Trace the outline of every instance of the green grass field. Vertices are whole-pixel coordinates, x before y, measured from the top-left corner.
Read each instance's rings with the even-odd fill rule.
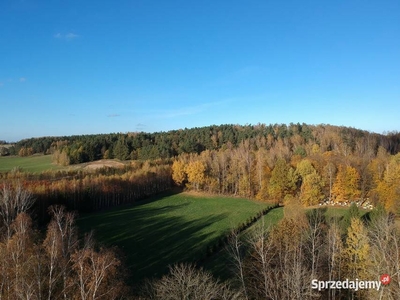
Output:
[[[268,206],[264,203],[238,198],[197,196],[187,193],[181,193],[156,197],[136,205],[116,208],[112,210],[83,216],[78,219],[78,225],[83,232],[95,230],[95,239],[108,246],[115,245],[125,252],[127,262],[134,282],[138,282],[146,277],[159,276],[166,272],[169,264],[184,261],[193,262],[204,255],[208,245],[214,242],[222,235]]]
[[[12,156],[0,157],[0,172],[7,172],[11,170],[16,167],[20,167],[23,171],[36,173],[41,172],[47,170],[55,169],[59,169],[63,167],[52,164],[52,155],[32,155],[34,156],[22,157],[16,156]]]
[[[126,256],[126,262],[131,272],[133,281],[137,283],[146,278],[161,276],[167,271],[168,265],[178,262],[195,262],[206,253],[207,247],[212,244],[220,237],[270,205],[246,199],[213,196],[213,197],[195,195],[190,193],[181,193],[179,194],[167,194],[155,197],[135,205],[120,207],[108,211],[80,216],[77,224],[83,233],[94,229],[96,240],[107,246],[118,246]],[[230,261],[226,250],[223,249],[205,261],[203,267],[222,279],[228,279],[230,275],[229,270]],[[283,207],[278,207],[270,211],[242,234],[248,234],[263,221],[266,227],[273,226],[283,218]],[[325,213],[327,217],[343,217],[348,208],[328,207]]]
[[[226,248],[223,248],[217,253],[208,259],[206,261],[203,267],[207,270],[211,272],[217,277],[223,280],[231,279],[232,274],[232,262],[229,254]],[[259,226],[264,222],[264,226],[267,228],[272,226],[278,223],[283,217],[283,207],[279,207],[271,210],[254,224],[243,232],[241,234],[241,238],[246,239],[247,235],[251,234],[254,229]]]

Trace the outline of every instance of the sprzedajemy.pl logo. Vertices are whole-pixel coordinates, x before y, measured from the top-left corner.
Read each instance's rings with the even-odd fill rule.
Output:
[[[311,283],[311,288],[320,291],[326,289],[351,289],[355,291],[362,289],[374,289],[379,291],[382,285],[388,285],[391,280],[390,276],[388,274],[384,274],[380,276],[380,281],[373,281],[361,280],[357,279],[355,280],[351,280],[347,279],[342,281],[324,281],[313,279]]]

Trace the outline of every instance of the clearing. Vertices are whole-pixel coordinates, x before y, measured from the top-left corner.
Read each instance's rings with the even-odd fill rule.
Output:
[[[88,163],[82,164],[83,167],[84,165],[84,169],[91,170],[95,170],[106,167],[113,168],[123,168],[126,164],[123,163],[119,161],[110,159],[100,159],[102,160],[95,161]]]
[[[72,169],[97,170],[104,167],[117,168],[123,168],[126,164],[120,161],[112,159],[104,159],[96,161],[73,165],[66,166],[62,166],[52,163],[52,155],[39,155],[35,154],[35,155],[25,157],[15,156],[8,156],[0,157],[0,172],[8,172],[17,167],[21,169],[22,171],[32,173],[39,173],[45,171],[51,170]]]
[[[269,206],[265,203],[245,199],[219,196],[202,196],[185,193],[166,194],[155,197],[135,205],[125,206],[102,212],[84,215],[77,220],[78,225],[84,233],[94,229],[96,240],[108,246],[116,245],[125,253],[127,264],[131,272],[133,281],[137,283],[145,278],[158,277],[167,271],[168,265],[178,262],[195,262],[206,254],[207,247],[235,227]]]
[[[0,172],[6,172],[10,171],[14,168],[17,167],[22,169],[22,171],[37,173],[42,172],[48,170],[54,170],[64,168],[52,163],[52,155],[33,155],[26,157],[12,156],[8,156],[0,157]]]

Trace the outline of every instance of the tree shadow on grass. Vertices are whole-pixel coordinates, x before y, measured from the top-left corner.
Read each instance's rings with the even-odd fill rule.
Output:
[[[228,216],[224,213],[217,213],[207,217],[197,218],[193,216],[180,215],[180,210],[184,210],[191,203],[180,203],[158,207],[147,205],[155,200],[132,206],[84,216],[78,220],[79,228],[85,232],[94,229],[96,240],[108,246],[118,246],[126,256],[126,260],[134,284],[139,282],[145,278],[159,277],[168,271],[168,265],[184,261],[195,261],[205,253],[208,245],[218,238],[218,233],[208,227]]]
[[[235,272],[234,260],[231,253],[228,249],[228,245],[226,245],[217,252],[204,261],[202,267],[206,270],[210,271],[215,277],[217,277],[223,281],[231,279],[236,271]],[[283,216],[283,207],[276,207],[269,210],[262,218],[264,218],[264,226],[267,230],[272,227],[276,225]],[[256,228],[262,224],[260,219],[250,227],[246,229],[240,233],[240,238],[245,245],[247,240],[251,238],[251,236]]]

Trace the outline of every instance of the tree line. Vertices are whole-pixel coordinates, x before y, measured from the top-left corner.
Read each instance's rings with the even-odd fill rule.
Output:
[[[106,158],[115,158],[123,160],[143,160],[174,157],[183,153],[200,153],[205,150],[217,150],[230,146],[237,147],[245,140],[254,140],[265,139],[267,147],[273,147],[283,145],[287,147],[290,154],[304,155],[310,146],[317,144],[323,152],[328,151],[339,150],[347,155],[351,154],[362,155],[367,152],[376,152],[379,146],[383,147],[389,154],[394,154],[400,151],[400,134],[395,132],[383,135],[346,127],[327,125],[320,125],[294,124],[287,125],[283,124],[231,125],[216,125],[198,128],[175,130],[164,132],[147,133],[143,132],[102,134],[73,136],[32,138],[22,140],[16,143],[10,153],[22,156],[28,156],[36,153],[51,154],[55,153],[55,161],[63,165],[81,163]]]
[[[143,199],[171,188],[171,174],[169,162],[159,161],[134,162],[121,168],[111,168],[107,167],[95,170],[78,170],[48,171],[37,174],[16,171],[0,174],[0,186],[23,184],[24,188],[33,194],[35,198],[34,207],[35,214],[41,224],[49,221],[48,207],[52,205],[64,205],[67,209],[82,212],[92,212],[109,208],[120,205],[134,203],[138,200]]]
[[[376,151],[366,151],[361,156],[340,148],[324,152],[318,144],[310,144],[303,154],[292,154],[288,146],[281,142],[268,147],[266,139],[243,140],[238,147],[227,147],[217,150],[206,150],[199,154],[182,154],[176,157],[172,165],[172,176],[175,183],[186,188],[218,194],[236,195],[264,200],[273,200],[281,203],[296,197],[305,206],[317,205],[322,202],[336,202],[349,205],[353,201],[365,206],[383,204],[388,211],[399,212],[400,204],[400,154],[391,155],[380,145]]]

